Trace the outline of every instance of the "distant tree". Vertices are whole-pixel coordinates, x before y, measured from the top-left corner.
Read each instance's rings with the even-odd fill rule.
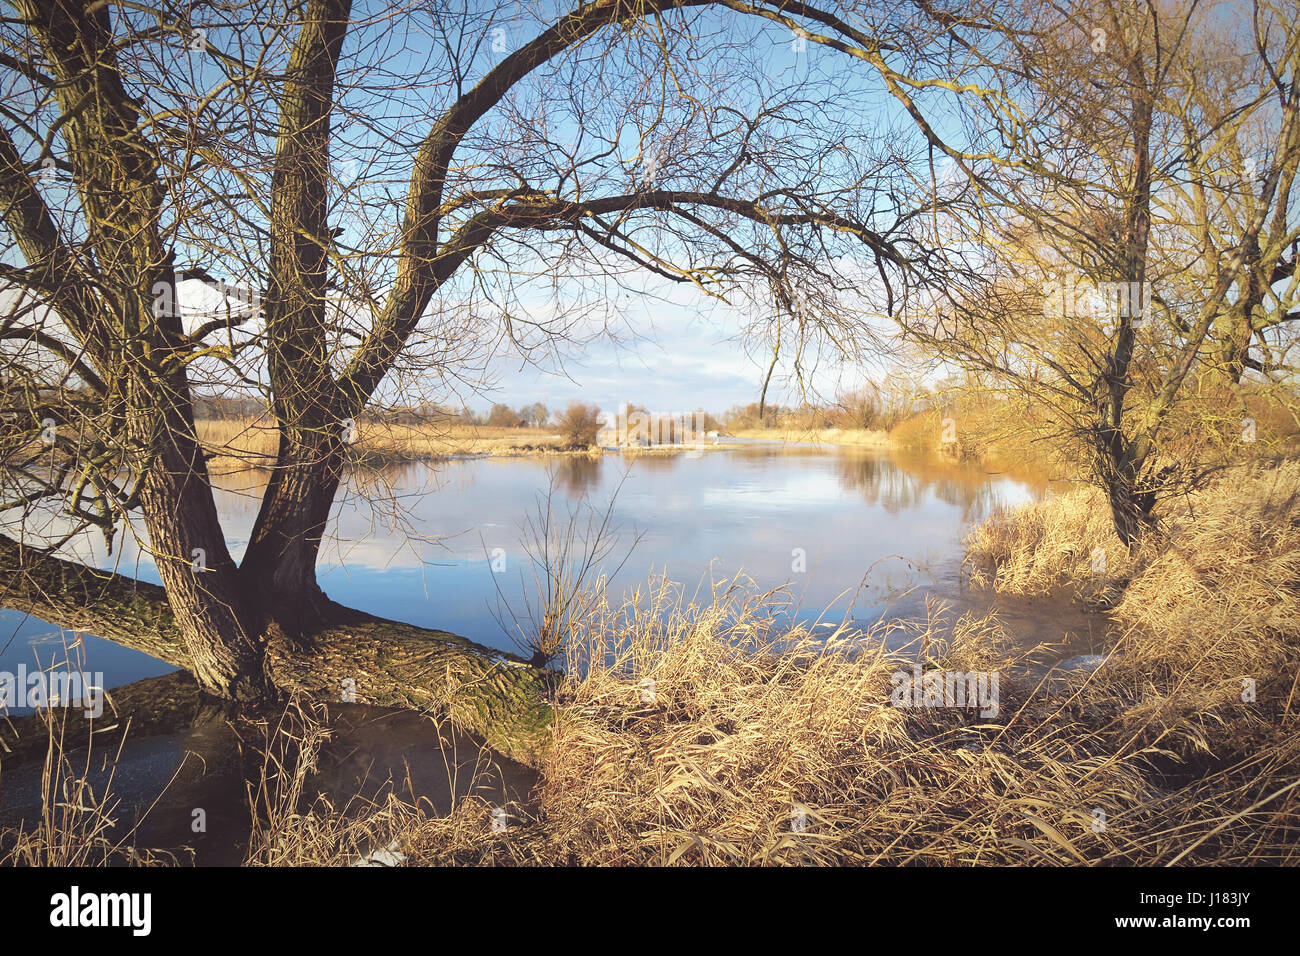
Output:
[[[560,425],[562,434],[570,446],[589,446],[595,444],[600,425],[599,420],[600,410],[597,406],[579,402],[572,402],[561,417]]]
[[[712,414],[701,408],[697,410],[697,419],[706,433],[709,432],[721,430],[722,426],[718,419]]]
[[[540,402],[535,403],[521,407],[519,411],[520,417],[528,424],[534,427],[541,427],[545,425],[549,418],[549,411],[546,405]]]
[[[856,389],[840,395],[837,401],[839,413],[836,424],[849,428],[871,429],[877,427],[882,411],[882,404],[879,388],[871,382]]]
[[[727,428],[735,430],[752,428],[775,427],[788,411],[782,407],[768,404],[763,408],[760,415],[760,403],[753,402],[743,406],[734,406],[725,413],[724,418]]]
[[[521,415],[502,402],[493,405],[488,415],[487,424],[493,427],[517,427],[522,421]]]

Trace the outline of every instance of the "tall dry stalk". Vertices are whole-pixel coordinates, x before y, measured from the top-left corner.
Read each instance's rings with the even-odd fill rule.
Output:
[[[496,617],[517,645],[531,654],[531,664],[544,667],[560,655],[592,602],[599,599],[606,582],[621,570],[642,536],[638,532],[612,570],[603,570],[619,544],[613,521],[615,502],[630,471],[630,466],[615,488],[602,513],[590,505],[585,495],[577,505],[561,513],[556,502],[557,472],[551,472],[546,493],[539,495],[534,512],[524,520],[522,546],[530,562],[525,574],[521,609],[512,608],[497,584],[500,607]]]

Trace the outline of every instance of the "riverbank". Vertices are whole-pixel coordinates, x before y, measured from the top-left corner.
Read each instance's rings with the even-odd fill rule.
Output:
[[[994,514],[974,531],[968,545],[973,585],[1004,593],[1043,594],[1063,588],[1107,610],[1114,628],[1100,654],[1042,678],[1029,676],[1003,623],[996,616],[954,615],[936,606],[920,619],[872,629],[789,627],[781,599],[730,580],[713,593],[692,594],[660,581],[630,606],[612,606],[597,593],[571,622],[568,676],[556,691],[554,737],[529,795],[505,805],[462,783],[448,813],[400,796],[344,809],[314,797],[330,725],[314,707],[295,707],[286,718],[300,748],[277,751],[264,763],[278,768],[250,815],[249,863],[349,864],[378,850],[389,864],[770,864],[1247,865],[1300,863],[1300,693],[1300,464],[1239,469],[1163,513],[1163,535],[1132,555],[1119,548],[1086,489]],[[953,706],[944,682],[913,687],[918,660],[927,674],[981,689],[977,707]],[[22,842],[25,862],[49,862],[58,848],[50,830]]]
[[[592,449],[567,447],[563,436],[544,429],[443,424],[409,425],[361,421],[352,424],[347,433],[352,460],[357,463],[377,464],[410,461],[426,461],[478,456],[590,454]],[[266,467],[274,463],[278,443],[277,434],[269,420],[249,419],[207,419],[196,422],[200,440],[209,451],[210,459],[219,470],[234,467]]]
[[[601,608],[580,637],[591,672],[565,686],[554,745],[528,817],[504,839],[484,826],[490,809],[467,801],[451,818],[428,822],[408,834],[412,857],[441,863],[930,864],[1254,865],[1300,863],[1300,741],[1295,733],[1300,701],[1300,464],[1240,469],[1165,515],[1165,534],[1132,557],[1112,553],[1099,582],[1093,552],[1113,546],[1084,491],[993,516],[971,540],[971,559],[991,569],[976,583],[1013,592],[1073,585],[1086,595],[1105,588],[1115,629],[1103,654],[1040,681],[1017,679],[1006,635],[997,619],[964,617],[946,626],[940,613],[906,626],[930,674],[1003,674],[996,714],[946,706],[896,707],[899,676],[911,674],[910,659],[882,652],[855,653],[848,634],[795,634],[794,646],[775,646],[760,596],[718,595],[700,606],[666,595],[667,623]]]
[[[1075,469],[1046,437],[1047,426],[1024,410],[1012,410],[1004,403],[966,400],[955,400],[950,410],[928,409],[908,416],[889,428],[809,428],[780,424],[769,427],[732,428],[725,433],[730,437],[790,444],[828,444],[842,447],[884,449],[942,461],[980,464],[991,470],[1028,472],[1060,478],[1076,477]]]
[[[352,426],[349,457],[352,463],[379,466],[393,463],[448,460],[472,457],[527,457],[624,455],[629,457],[669,455],[727,449],[727,438],[794,446],[828,445],[865,449],[892,449],[933,456],[936,461],[982,461],[968,446],[944,444],[938,422],[931,428],[912,424],[895,434],[877,429],[776,427],[732,429],[721,433],[721,440],[613,448],[596,445],[573,445],[565,436],[545,428],[442,424],[405,425],[362,421]],[[200,439],[209,454],[209,463],[216,471],[269,467],[274,463],[277,446],[276,432],[267,421],[252,419],[202,419],[196,422]]]
[[[806,443],[829,444],[858,447],[887,448],[893,445],[887,432],[882,430],[829,428],[807,429],[787,427],[769,428],[739,428],[726,431],[728,437],[786,443]]]
[[[773,427],[733,429],[725,433],[729,437],[798,447],[810,445],[831,445],[849,449],[888,451],[928,465],[932,469],[959,466],[980,468],[987,472],[1012,474],[1037,486],[1080,477],[1077,468],[1071,465],[1049,444],[1043,441],[1031,422],[1021,420],[1015,429],[1008,428],[1004,420],[984,411],[952,420],[936,410],[914,414],[887,431],[882,429]]]
[[[721,432],[722,443],[710,439],[699,442],[613,448],[573,444],[564,435],[547,428],[471,425],[460,423],[431,423],[411,425],[363,421],[351,425],[350,460],[357,464],[379,465],[405,462],[446,460],[470,457],[524,457],[626,455],[667,455],[727,448],[726,438],[794,446],[825,445],[866,449],[893,449],[915,454],[932,455],[937,460],[1031,464],[1022,445],[1005,446],[984,440],[975,443],[965,431],[951,440],[936,412],[917,414],[892,430],[851,428],[804,428],[791,426],[737,428]],[[266,419],[202,419],[197,422],[200,440],[208,450],[212,467],[219,471],[244,467],[265,468],[274,463],[277,446],[276,432]]]
[[[410,462],[433,462],[475,457],[515,458],[520,457],[599,457],[608,453],[631,457],[669,455],[720,449],[726,447],[713,441],[640,447],[604,448],[597,445],[574,445],[562,434],[544,428],[441,424],[406,425],[363,421],[353,424],[349,436],[349,463],[374,467]],[[246,419],[201,419],[196,423],[199,437],[209,455],[210,468],[218,472],[267,468],[274,464],[278,441],[276,433],[266,420]]]

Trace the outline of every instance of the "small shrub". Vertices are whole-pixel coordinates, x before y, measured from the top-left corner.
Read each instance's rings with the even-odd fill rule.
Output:
[[[560,431],[568,445],[578,447],[587,447],[595,444],[600,425],[599,421],[600,411],[597,406],[579,402],[572,402],[561,416]]]

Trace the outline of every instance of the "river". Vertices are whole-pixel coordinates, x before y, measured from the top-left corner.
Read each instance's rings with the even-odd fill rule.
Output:
[[[484,458],[352,470],[341,489],[319,565],[321,586],[335,601],[383,616],[452,631],[494,647],[519,652],[520,626],[527,627],[541,513],[552,515],[553,529],[564,529],[575,515],[577,540],[590,539],[591,522],[606,523],[607,554],[594,570],[611,575],[606,591],[614,600],[659,574],[692,591],[743,576],[758,590],[783,589],[792,616],[807,622],[853,620],[863,626],[884,617],[920,617],[928,598],[941,598],[957,610],[987,610],[994,599],[962,587],[962,538],[994,508],[1032,501],[1049,491],[1047,481],[873,449],[735,442],[722,447],[666,454]],[[239,819],[242,796],[232,736],[208,719],[200,726],[179,726],[130,744],[114,787],[127,807],[146,808],[173,774],[183,770],[163,804],[177,807],[175,815],[154,822],[153,838],[178,843],[188,836],[181,808],[206,805],[217,819]],[[414,716],[361,708],[335,728],[348,756],[334,765],[331,787],[339,794],[366,777],[381,791],[390,776],[445,807],[450,798],[439,740]],[[997,606],[1017,641],[1027,647],[1060,642],[1051,659],[1091,650],[1104,627],[1099,620],[1060,601],[999,601]],[[62,658],[67,636],[44,622],[0,611],[0,672]],[[100,673],[109,689],[173,671],[166,663],[84,634],[77,651],[87,672]],[[238,559],[251,531],[265,474],[250,472],[220,478],[216,497],[232,552]],[[156,569],[138,543],[126,537],[111,556],[91,538],[69,546],[75,557],[156,582]],[[0,796],[0,822],[31,813],[37,790],[36,768],[7,768]],[[204,839],[204,860],[227,863],[238,856],[239,840]],[[492,786],[526,791],[528,774],[506,764]]]

